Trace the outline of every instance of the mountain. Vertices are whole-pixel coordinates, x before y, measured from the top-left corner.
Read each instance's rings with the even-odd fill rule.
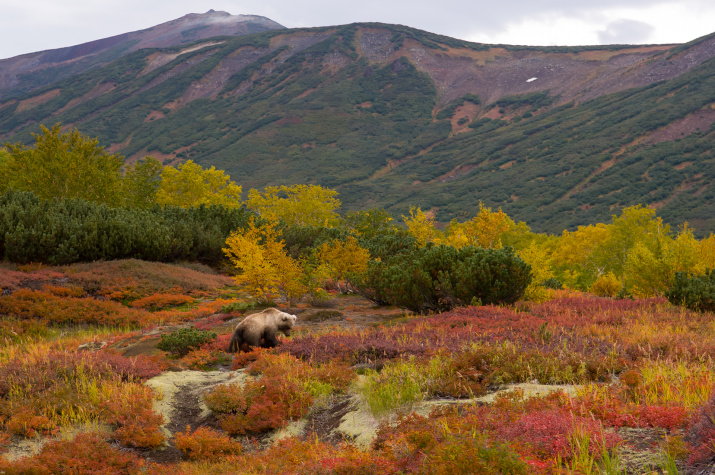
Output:
[[[72,125],[133,160],[149,155],[173,164],[185,158],[226,170],[245,189],[273,184],[315,183],[338,189],[345,210],[384,207],[398,217],[414,204],[434,213],[439,222],[475,214],[480,201],[528,224],[533,230],[558,233],[582,224],[607,221],[623,207],[641,203],[657,209],[660,217],[673,224],[689,221],[700,234],[715,231],[715,164],[713,158],[715,104],[715,33],[683,45],[555,47],[530,47],[471,43],[402,26],[364,23],[322,28],[277,30],[237,37],[210,38],[180,46],[142,49],[29,94],[0,102],[0,140],[29,142],[39,123]]]
[[[7,59],[0,59],[0,99],[16,96],[112,61],[131,52],[144,48],[170,47],[208,38],[227,35],[236,36],[284,28],[276,22],[263,17],[251,15],[231,15],[226,12],[210,10],[203,14],[189,14],[177,19],[147,29],[122,34],[74,46],[27,54]]]

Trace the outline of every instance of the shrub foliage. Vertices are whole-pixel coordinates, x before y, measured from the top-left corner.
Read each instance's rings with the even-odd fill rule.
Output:
[[[168,334],[161,334],[161,341],[157,344],[157,348],[168,352],[178,356],[185,356],[192,350],[199,348],[203,344],[209,341],[216,339],[217,335],[213,332],[197,329],[193,328],[183,328]]]
[[[670,302],[676,305],[681,305],[693,310],[700,311],[715,311],[715,268],[706,272],[702,275],[696,275],[692,276],[687,273],[682,272],[676,273],[673,284],[666,293],[666,296]]]
[[[363,296],[381,304],[389,304],[407,308],[416,312],[441,311],[478,302],[485,304],[513,303],[523,294],[531,279],[530,266],[514,255],[511,249],[485,249],[469,246],[458,250],[450,246],[440,245],[429,245],[397,256],[385,261],[371,261],[366,275],[356,277],[354,283]]]
[[[252,213],[243,208],[231,209],[220,206],[201,206],[197,208],[154,207],[146,210],[115,208],[78,199],[56,199],[44,201],[29,192],[11,191],[0,196],[0,257],[16,263],[39,262],[53,264],[132,258],[154,261],[194,260],[212,264],[218,263],[223,257],[222,247],[230,232],[245,227]]]

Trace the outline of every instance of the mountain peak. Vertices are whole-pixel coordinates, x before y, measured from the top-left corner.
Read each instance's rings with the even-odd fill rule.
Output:
[[[142,30],[126,33],[73,46],[27,54],[6,59],[0,59],[0,98],[21,94],[54,82],[63,78],[106,63],[124,55],[145,48],[155,48],[170,47],[218,36],[236,36],[286,28],[265,17],[254,15],[232,15],[228,12],[211,9],[205,13],[191,13],[170,21]],[[40,69],[44,70],[43,78],[26,81],[22,78]]]

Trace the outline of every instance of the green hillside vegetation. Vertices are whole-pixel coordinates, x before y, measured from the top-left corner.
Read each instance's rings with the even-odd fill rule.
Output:
[[[713,182],[712,128],[656,144],[638,139],[712,105],[715,100],[715,63],[713,58],[675,79],[594,99],[585,103],[554,106],[556,98],[547,91],[507,96],[489,104],[472,93],[438,108],[439,95],[431,79],[404,56],[384,65],[371,63],[358,53],[356,35],[365,27],[390,29],[395,49],[409,39],[433,49],[464,48],[477,52],[490,49],[487,45],[472,44],[404,27],[371,24],[301,30],[284,30],[234,38],[219,38],[223,43],[179,55],[174,60],[142,76],[149,56],[160,50],[142,50],[32,94],[32,98],[58,88],[59,94],[42,104],[20,111],[17,101],[0,105],[0,128],[6,140],[29,143],[38,123],[69,123],[104,144],[122,144],[118,151],[127,157],[174,157],[225,170],[235,182],[246,188],[309,183],[337,189],[346,211],[381,207],[398,217],[414,204],[435,212],[439,223],[475,212],[480,201],[490,207],[500,207],[517,221],[524,221],[535,231],[557,233],[583,224],[606,221],[614,211],[639,203],[656,207],[663,220],[677,225],[687,219],[702,236],[715,230],[715,192]],[[235,74],[213,96],[180,102],[188,88],[238,51],[253,51],[257,58]],[[468,102],[480,108],[479,115],[463,133],[453,135],[450,120],[457,108]],[[280,35],[299,34],[326,36],[311,46],[298,48],[269,47]],[[113,84],[113,90],[63,111],[70,102],[102,84]],[[544,53],[574,53],[599,50],[592,48],[543,48]],[[483,115],[498,108],[502,120],[489,120]]]

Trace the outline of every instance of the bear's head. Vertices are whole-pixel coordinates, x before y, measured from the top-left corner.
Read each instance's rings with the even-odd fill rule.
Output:
[[[298,316],[282,312],[280,316],[280,321],[278,325],[279,330],[281,330],[286,336],[290,336],[290,331],[293,327],[297,319]]]

